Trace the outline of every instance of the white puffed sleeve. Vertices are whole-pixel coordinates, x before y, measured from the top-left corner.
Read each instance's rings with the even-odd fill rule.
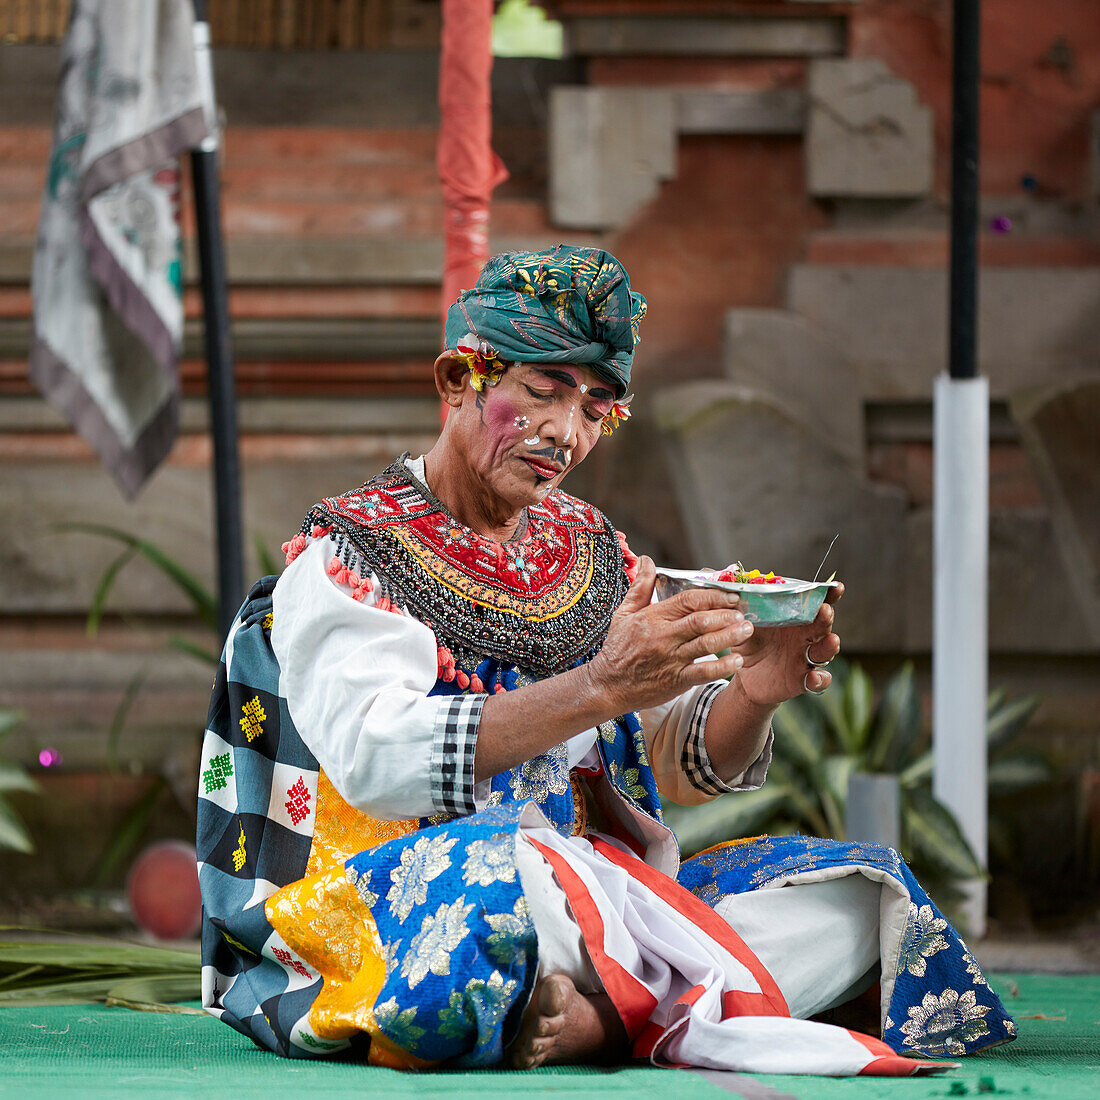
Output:
[[[299,734],[342,797],[352,806],[380,819],[403,819],[440,813],[469,814],[478,808],[474,779],[474,752],[484,693],[428,697],[437,677],[437,644],[433,632],[413,617],[377,608],[373,599],[358,602],[334,584],[325,569],[335,550],[331,539],[316,539],[287,568],[274,588],[271,642],[280,667],[280,689]]]
[[[723,679],[693,688],[667,703],[639,712],[658,789],[662,795],[681,805],[700,804],[724,793],[757,789],[764,784],[772,753],[773,733],[770,729],[765,743],[759,755],[742,774],[728,781],[722,780],[713,770],[706,747],[705,734],[707,719],[714,701],[728,683]]]

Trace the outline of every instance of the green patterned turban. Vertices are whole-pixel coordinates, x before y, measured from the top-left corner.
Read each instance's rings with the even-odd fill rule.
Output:
[[[566,363],[585,366],[612,385],[620,399],[627,392],[639,324],[646,311],[645,297],[630,290],[629,277],[620,262],[610,253],[597,249],[560,245],[548,251],[502,253],[487,261],[473,289],[463,291],[447,313],[445,348],[454,350],[468,333],[492,346],[504,361]]]

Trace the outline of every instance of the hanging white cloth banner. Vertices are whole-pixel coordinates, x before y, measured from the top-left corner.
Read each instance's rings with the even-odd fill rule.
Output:
[[[134,495],[172,446],[178,423],[178,361],[183,327],[178,154],[200,144],[208,134],[195,63],[192,4],[169,0],[76,0],[64,46],[54,139],[43,196],[32,278],[34,325],[29,371],[32,382],[94,448],[128,497]]]

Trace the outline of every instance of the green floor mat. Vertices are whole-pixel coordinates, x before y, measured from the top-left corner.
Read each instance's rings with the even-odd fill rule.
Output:
[[[1019,1041],[963,1061],[963,1069],[942,1077],[915,1079],[829,1079],[786,1076],[726,1076],[722,1088],[691,1072],[635,1067],[607,1071],[585,1068],[552,1068],[529,1073],[499,1072],[409,1074],[350,1064],[282,1060],[257,1049],[231,1029],[206,1017],[158,1015],[94,1006],[0,1009],[0,1094],[25,1097],[67,1094],[91,1097],[147,1093],[152,1097],[180,1095],[209,1098],[349,1097],[406,1100],[479,1100],[484,1097],[521,1095],[652,1097],[667,1100],[717,1100],[737,1094],[756,1100],[889,1097],[908,1099],[985,1094],[1087,1100],[1100,1096],[1100,976],[1001,975],[993,981],[1020,1026]]]

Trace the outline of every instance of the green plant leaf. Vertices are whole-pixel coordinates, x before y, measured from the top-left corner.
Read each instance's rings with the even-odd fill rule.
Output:
[[[849,777],[860,766],[856,756],[835,754],[821,759],[813,771],[815,785],[820,797],[825,817],[829,827],[827,835],[842,840],[846,835],[846,812]]]
[[[829,667],[833,677],[831,688],[820,695],[806,696],[807,703],[823,715],[826,738],[827,751],[849,751],[849,745],[853,743],[854,739],[848,727],[848,719],[844,702],[847,686],[851,673],[851,666],[842,658],[836,658]]]
[[[720,796],[705,804],[689,807],[667,804],[664,813],[666,822],[676,835],[684,858],[704,849],[726,841],[756,834],[784,803],[787,794],[781,785],[770,780],[766,786],[756,790]]]
[[[107,732],[105,758],[108,771],[117,771],[117,746],[124,724],[138,692],[148,676],[148,669],[142,668],[130,680],[116,709]]]
[[[906,661],[887,683],[873,718],[867,756],[868,770],[877,773],[897,773],[907,763],[920,736],[921,716],[919,695],[917,689],[913,661]]]
[[[117,1006],[139,1011],[180,1014],[207,1015],[203,1009],[174,1002],[201,1000],[201,973],[197,965],[191,974],[170,973],[150,975],[126,980],[114,986],[107,992],[105,1002],[108,1007]]]
[[[1049,762],[1041,752],[1032,748],[1022,746],[1003,753],[989,762],[987,774],[989,792],[992,797],[1015,793],[1033,786],[1048,782],[1053,778],[1053,770]]]
[[[911,764],[901,771],[899,775],[899,782],[903,788],[911,789],[930,782],[933,772],[933,751],[929,749],[924,752]]]
[[[40,792],[40,786],[26,771],[22,766],[0,760],[0,794],[15,791],[21,791],[36,793]]]
[[[131,852],[143,835],[156,804],[168,784],[165,776],[157,776],[149,788],[138,800],[109,840],[107,847],[92,871],[89,884],[94,887],[102,885],[116,868]]]
[[[847,737],[844,747],[847,752],[855,753],[860,752],[866,747],[870,736],[874,690],[870,676],[857,664],[852,666],[850,675],[844,689],[843,698]]]
[[[93,637],[97,634],[108,597],[121,570],[137,553],[136,547],[130,546],[125,549],[109,564],[101,575],[92,599],[86,622],[86,632],[89,637]]]
[[[142,556],[174,583],[192,603],[196,613],[208,628],[217,631],[218,603],[213,593],[196,577],[180,563],[154,544],[123,531],[106,525],[86,523],[69,523],[61,525],[61,530],[88,533],[120,542]]]
[[[806,703],[804,697],[795,697],[785,702],[776,710],[772,720],[776,741],[776,749],[793,762],[809,770],[821,759],[825,741],[824,720],[820,711]]]
[[[829,834],[829,826],[822,809],[820,795],[811,780],[784,765],[782,761],[773,758],[768,783],[777,782],[786,790],[785,810],[797,818],[812,835],[825,836]]]
[[[1034,714],[1041,702],[1040,697],[1036,695],[1028,695],[1015,700],[1006,700],[995,706],[991,706],[987,713],[987,739],[991,749],[998,749],[1013,740]]]
[[[179,635],[172,635],[168,641],[169,647],[194,658],[205,664],[217,667],[220,659],[218,654],[187,638]]]
[[[107,940],[90,941],[65,932],[7,927],[2,931],[30,934],[20,939],[0,942],[0,1006],[73,1004],[103,1001],[117,992],[119,1004],[134,1001],[134,1007],[153,1008],[156,1001],[166,1001],[172,998],[196,999],[199,987],[200,959],[197,951],[154,947]],[[48,941],[33,937],[48,935]]]
[[[1016,861],[1018,851],[1012,828],[999,815],[990,814],[988,825],[988,843],[990,853],[1005,864],[1011,864]]]
[[[34,851],[34,843],[22,820],[11,807],[4,798],[0,797],[0,849],[8,849],[27,854]]]
[[[0,708],[0,738],[5,737],[8,733],[25,719],[26,715],[24,711],[7,708]]]
[[[990,756],[990,768],[1002,749],[1017,735],[1034,713],[1041,701],[1039,696],[1032,695],[1009,701],[1002,688],[990,694],[986,733]],[[912,788],[931,780],[934,768],[933,751],[928,749],[901,772],[899,778],[903,787]]]
[[[964,836],[953,814],[927,790],[915,787],[903,804],[903,828],[906,839],[914,854],[918,854],[950,877],[967,879],[984,877],[984,872]]]
[[[0,940],[0,973],[12,966],[36,965],[72,970],[84,968],[131,973],[176,971],[189,972],[199,964],[199,948],[153,946],[127,941],[87,936],[55,929],[44,929],[18,925],[0,925],[0,933],[17,933],[27,938]]]
[[[286,563],[277,559],[263,539],[259,534],[254,534],[253,543],[261,570],[264,575],[280,575]]]

